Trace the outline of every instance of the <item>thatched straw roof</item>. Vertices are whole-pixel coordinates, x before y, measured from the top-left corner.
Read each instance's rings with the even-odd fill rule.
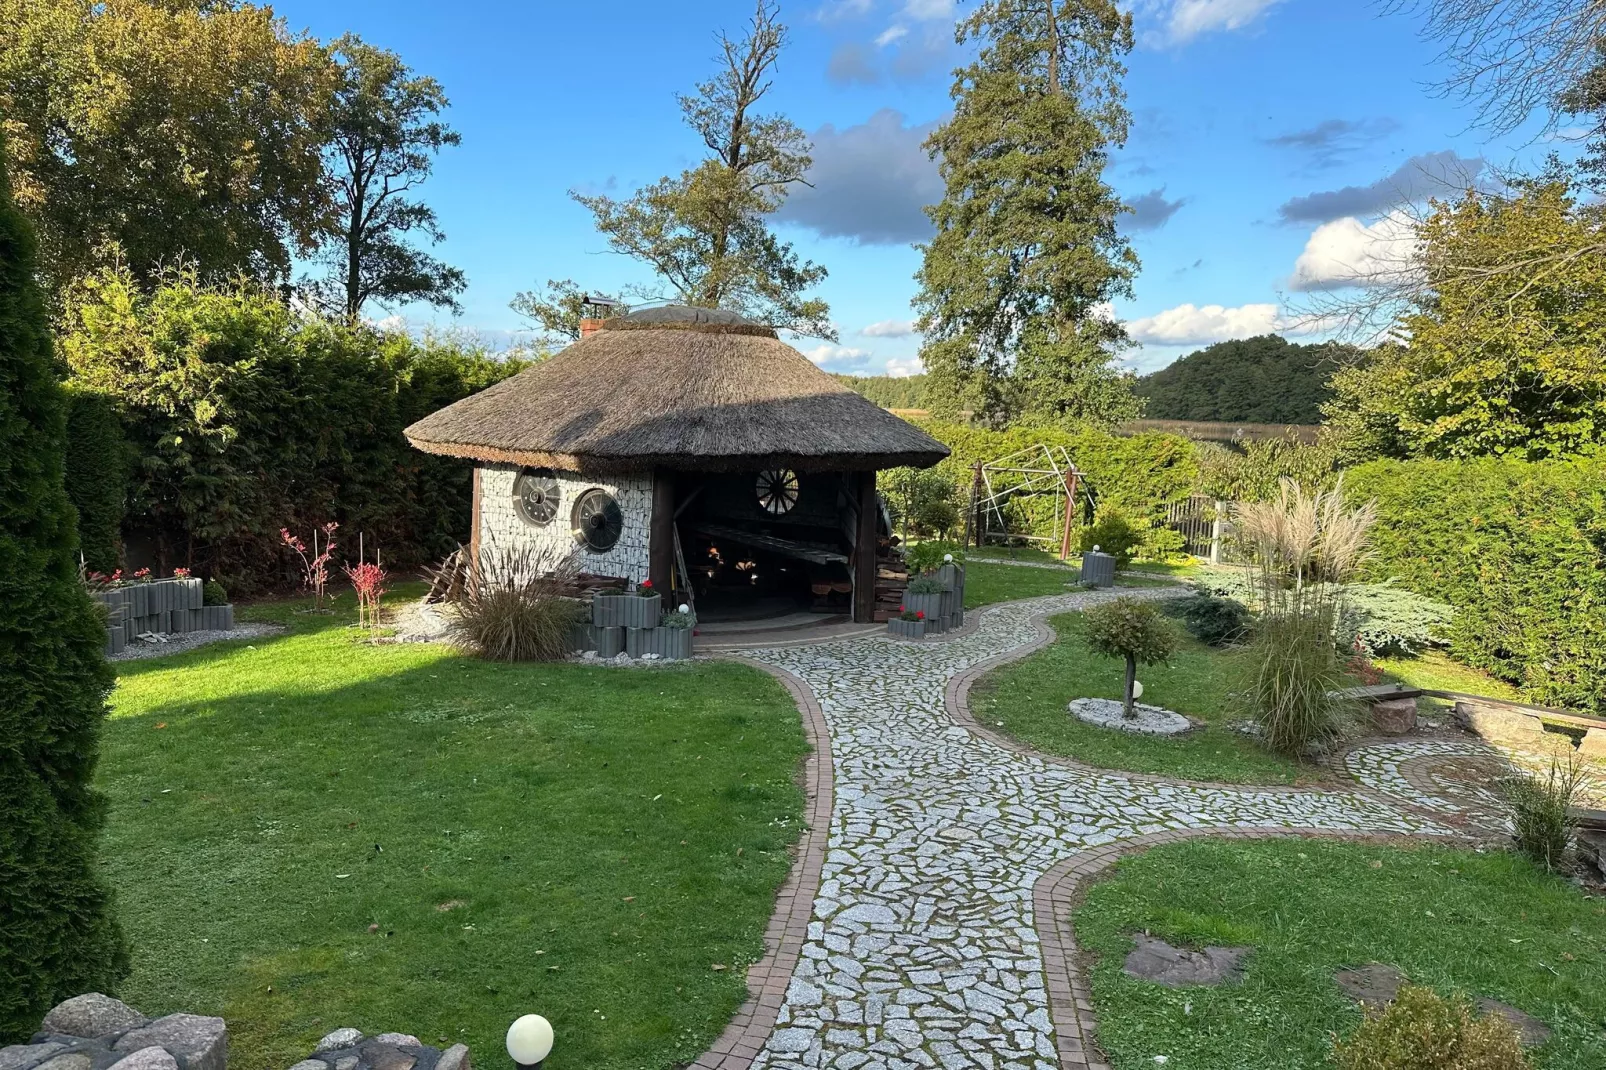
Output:
[[[645,310],[606,321],[602,329],[534,367],[437,412],[407,428],[406,436],[420,450],[459,457],[579,471],[620,471],[662,466],[685,470],[735,470],[788,467],[804,470],[842,470],[931,465],[949,454],[941,443],[837,382],[767,328],[726,312],[672,306]]]

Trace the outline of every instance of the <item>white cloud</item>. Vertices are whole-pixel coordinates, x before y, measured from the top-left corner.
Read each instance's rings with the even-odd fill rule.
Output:
[[[891,358],[886,363],[886,375],[897,378],[906,377],[918,374],[923,374],[925,370],[922,361],[917,355],[913,357]]]
[[[1374,286],[1401,280],[1412,270],[1416,243],[1415,231],[1410,219],[1403,212],[1392,212],[1367,225],[1353,216],[1322,224],[1314,231],[1296,262],[1290,284],[1296,291],[1351,286]]]
[[[902,13],[908,18],[919,21],[951,20],[953,16],[954,0],[906,0]]]
[[[1145,43],[1156,47],[1179,46],[1207,33],[1242,29],[1257,21],[1262,14],[1281,0],[1150,0],[1142,6],[1146,13],[1159,16],[1164,24],[1162,31],[1145,33]]]
[[[909,336],[916,333],[916,326],[913,321],[892,319],[873,323],[863,328],[859,332],[862,336],[892,338]]]
[[[1153,315],[1132,321],[1126,326],[1129,336],[1140,343],[1158,345],[1203,345],[1231,339],[1250,337],[1289,329],[1289,324],[1281,314],[1278,305],[1271,303],[1259,303],[1230,307],[1215,304],[1202,306],[1186,303]]]
[[[869,363],[872,355],[869,350],[828,344],[822,344],[805,353],[809,360],[825,371],[844,373],[862,369]]]
[[[824,4],[814,13],[818,21],[827,23],[862,17],[868,14],[874,5],[874,0],[832,0]]]
[[[908,28],[900,24],[893,24],[875,38],[874,42],[877,47],[883,48],[908,35]]]

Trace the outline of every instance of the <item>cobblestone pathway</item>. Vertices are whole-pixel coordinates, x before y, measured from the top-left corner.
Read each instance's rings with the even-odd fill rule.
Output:
[[[774,1029],[753,1066],[775,1068],[1052,1070],[1058,1065],[1032,902],[1032,885],[1057,862],[1100,844],[1164,830],[1223,825],[1401,832],[1441,831],[1427,821],[1360,794],[1188,785],[1073,768],[1005,750],[951,722],[944,705],[944,684],[971,665],[1032,641],[1035,615],[1079,608],[1111,595],[1087,592],[1003,605],[986,612],[973,632],[947,642],[897,643],[876,636],[808,648],[753,650],[751,658],[788,670],[812,688],[828,721],[834,762],[835,802],[822,878],[805,944]],[[1171,589],[1139,589],[1118,594],[1166,598]]]

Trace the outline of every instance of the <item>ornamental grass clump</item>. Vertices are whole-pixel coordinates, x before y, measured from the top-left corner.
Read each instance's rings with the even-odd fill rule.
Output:
[[[1572,808],[1584,778],[1584,762],[1577,754],[1571,754],[1565,764],[1553,757],[1547,778],[1542,779],[1529,771],[1518,771],[1502,780],[1499,786],[1508,807],[1515,841],[1519,850],[1537,864],[1550,871],[1560,868],[1576,828]]]
[[[1247,662],[1247,679],[1239,691],[1267,746],[1278,753],[1301,758],[1342,732],[1351,704],[1339,694],[1347,683],[1344,664],[1334,640],[1335,625],[1343,611],[1343,586],[1364,561],[1366,538],[1377,516],[1372,503],[1354,509],[1344,503],[1341,479],[1331,489],[1310,494],[1292,480],[1284,480],[1276,500],[1241,504],[1235,510],[1236,531],[1251,556],[1259,618]]]
[[[1087,644],[1096,654],[1124,658],[1126,666],[1123,699],[1123,717],[1136,718],[1135,699],[1136,668],[1138,664],[1150,665],[1167,662],[1177,649],[1177,633],[1153,603],[1122,597],[1087,610],[1084,616]]]
[[[557,559],[555,555],[518,550],[505,550],[482,559],[480,568],[471,571],[450,623],[453,639],[484,659],[499,661],[551,661],[564,659],[573,650],[575,630],[585,622],[585,608],[568,594],[579,570],[572,556]]]
[[[1464,995],[1445,1000],[1430,988],[1402,985],[1394,1002],[1368,1012],[1363,1024],[1348,1038],[1334,1041],[1333,1057],[1337,1070],[1527,1070],[1531,1065],[1521,1049],[1519,1032],[1512,1024],[1495,1013],[1479,1017]]]

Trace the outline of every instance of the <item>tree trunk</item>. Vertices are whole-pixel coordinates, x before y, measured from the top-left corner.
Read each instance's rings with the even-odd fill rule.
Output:
[[[1127,654],[1126,661],[1124,695],[1123,716],[1128,719],[1134,719],[1136,715],[1134,693],[1134,688],[1136,677],[1136,661],[1134,656]]]

